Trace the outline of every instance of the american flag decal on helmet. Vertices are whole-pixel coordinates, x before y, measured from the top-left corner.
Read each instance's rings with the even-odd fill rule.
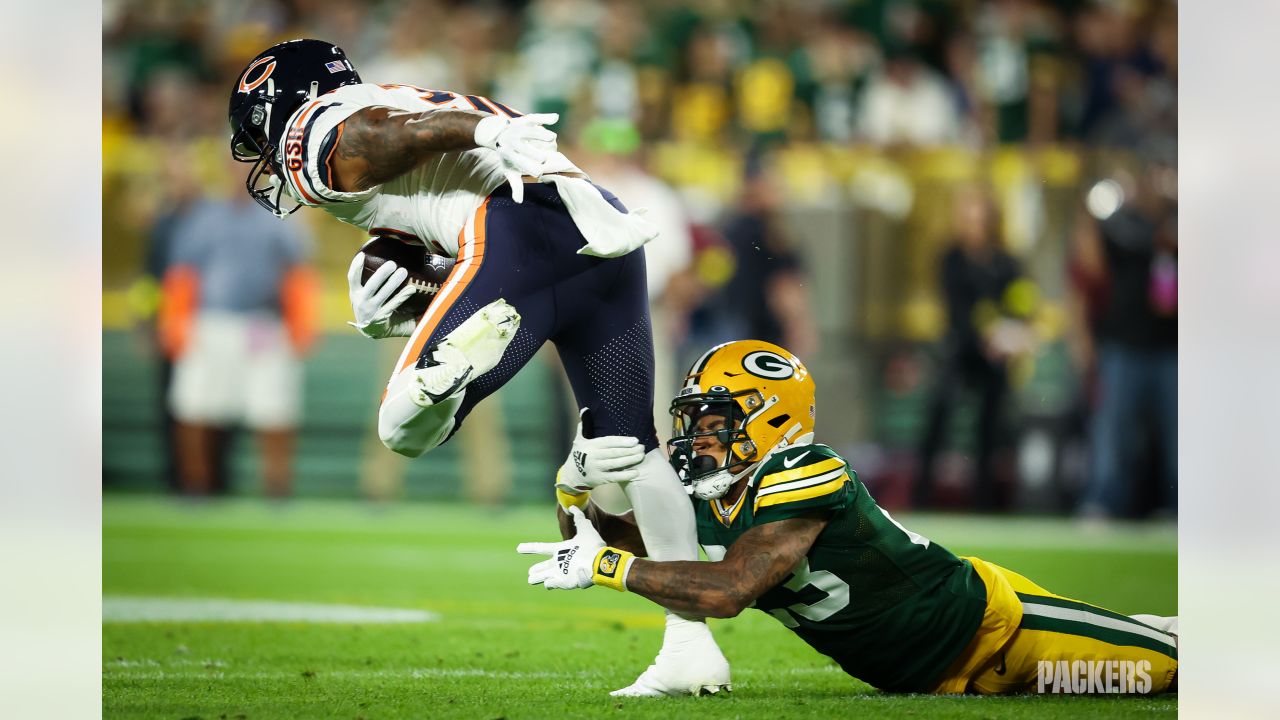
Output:
[[[331,61],[324,64],[331,74],[345,71],[348,69],[343,61]]]

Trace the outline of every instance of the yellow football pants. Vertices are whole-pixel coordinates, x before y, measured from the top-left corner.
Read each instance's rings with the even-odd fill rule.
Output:
[[[977,634],[933,690],[937,693],[1007,694],[1012,693],[1158,693],[1176,690],[1177,660],[1176,638],[1124,615],[1048,592],[1018,573],[970,556],[969,560],[988,588],[987,609]]]

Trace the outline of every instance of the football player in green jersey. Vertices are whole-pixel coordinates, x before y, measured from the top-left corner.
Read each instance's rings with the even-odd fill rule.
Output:
[[[558,590],[600,585],[637,593],[675,612],[731,618],[750,606],[769,613],[853,676],[886,691],[951,693],[1072,692],[1164,692],[1177,688],[1177,618],[1127,616],[1053,594],[1016,573],[977,558],[962,558],[902,526],[876,504],[847,462],[828,446],[814,443],[815,385],[805,366],[787,350],[761,341],[738,341],[713,347],[693,365],[671,407],[674,425],[670,459],[693,494],[699,540],[711,562],[656,562],[640,559],[644,545],[627,517],[607,514],[591,501],[587,486],[576,493],[560,488],[562,543],[522,543],[518,551],[552,555],[529,570],[529,582]]]

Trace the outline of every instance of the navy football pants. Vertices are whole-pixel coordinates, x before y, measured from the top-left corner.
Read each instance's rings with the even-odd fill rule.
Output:
[[[579,406],[592,409],[596,435],[627,435],[639,438],[647,451],[658,447],[652,418],[654,361],[643,248],[619,258],[605,259],[576,253],[585,242],[552,184],[526,183],[523,204],[514,203],[506,184],[489,196],[462,231],[456,265],[432,303],[401,358],[397,373],[419,362],[442,339],[480,308],[501,297],[514,306],[521,316],[520,329],[496,367],[468,384],[463,402],[455,415],[454,433],[472,408],[514,376],[548,339],[555,344]],[[625,212],[622,202],[601,188],[610,203]]]

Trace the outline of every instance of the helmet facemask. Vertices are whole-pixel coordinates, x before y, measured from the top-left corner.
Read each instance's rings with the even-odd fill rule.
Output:
[[[709,500],[723,497],[737,480],[752,469],[759,453],[745,429],[749,416],[742,410],[742,406],[760,406],[762,402],[758,391],[749,390],[732,394],[726,391],[687,395],[674,399],[670,409],[673,419],[672,439],[668,443],[670,462],[680,478],[698,499]],[[719,461],[706,451],[712,448],[722,450],[725,456]]]
[[[248,108],[232,126],[231,153],[236,162],[254,163],[246,178],[246,190],[257,203],[278,217],[286,217],[301,207],[301,203],[288,194],[282,168],[276,160],[276,146],[269,140],[267,130],[270,126],[273,104],[268,95]],[[288,207],[283,201],[288,197]]]

